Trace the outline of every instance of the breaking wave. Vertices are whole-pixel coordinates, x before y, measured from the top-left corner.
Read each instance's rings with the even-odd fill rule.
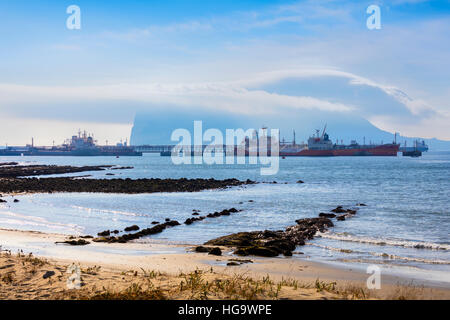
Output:
[[[345,234],[327,233],[322,233],[318,232],[317,235],[323,238],[335,240],[353,242],[370,244],[383,246],[387,245],[390,246],[394,246],[412,248],[420,249],[443,250],[450,250],[450,245],[446,244],[442,244],[430,242],[407,241],[403,240],[383,239],[366,237],[362,237],[351,235]]]

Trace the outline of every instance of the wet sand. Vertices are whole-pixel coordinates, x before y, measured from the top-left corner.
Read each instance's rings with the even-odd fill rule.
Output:
[[[258,294],[251,298],[270,299],[328,299],[369,298],[396,299],[400,298],[419,299],[450,299],[450,289],[431,285],[411,286],[408,279],[385,275],[381,279],[381,290],[368,290],[366,284],[368,275],[360,271],[344,268],[336,268],[326,265],[296,258],[273,258],[245,257],[253,262],[232,266],[227,265],[233,257],[229,249],[223,248],[223,256],[217,256],[193,252],[193,247],[184,245],[174,245],[153,241],[146,243],[92,243],[88,246],[71,246],[54,243],[67,240],[68,236],[28,231],[0,230],[0,244],[3,250],[0,260],[0,299],[70,299],[91,298],[97,295],[125,290],[133,283],[141,285],[148,284],[149,273],[153,275],[151,281],[153,286],[157,284],[166,299],[195,299],[200,297],[189,296],[189,292],[179,291],[180,282],[187,280],[185,276],[200,269],[202,279],[211,283],[239,278],[242,285],[249,276],[256,281],[262,281],[268,275],[273,283],[270,290],[267,280],[263,285],[267,285],[267,292]],[[68,290],[65,284],[69,275],[65,272],[72,263],[79,264],[84,271],[83,276],[84,285],[81,290]],[[24,260],[29,253],[49,261],[44,265],[35,265]],[[230,299],[229,292],[222,292],[216,288],[208,298]],[[55,275],[43,280],[43,274],[52,270]],[[277,282],[281,284],[279,293],[273,293]],[[17,250],[23,250],[24,257],[16,256]],[[3,251],[10,248],[11,254]],[[236,298],[249,298],[245,295]]]

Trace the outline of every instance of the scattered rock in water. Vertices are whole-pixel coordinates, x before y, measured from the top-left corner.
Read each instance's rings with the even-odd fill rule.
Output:
[[[2,199],[0,199],[0,203],[7,203],[7,201]]]
[[[126,232],[136,231],[140,230],[140,227],[136,225],[132,225],[134,226],[127,227],[123,230]]]
[[[331,212],[338,213],[344,213],[347,211],[345,210],[344,210],[342,206],[338,206],[338,207],[332,210],[331,211]]]
[[[83,239],[79,239],[77,240],[69,240],[61,242],[55,242],[55,244],[67,244],[73,246],[83,246],[88,245],[91,243]]]
[[[344,221],[348,218],[353,216],[356,215],[357,211],[358,210],[350,209],[345,209],[341,206],[340,206],[333,210],[332,211],[339,213],[345,213],[340,215],[336,218],[339,221]]]
[[[118,234],[121,232],[118,230],[114,230],[110,232],[114,234]]]
[[[253,261],[249,259],[238,259],[235,258],[227,260],[231,262],[236,262],[240,264],[249,263],[253,263]]]
[[[297,184],[304,184],[304,181],[300,180],[299,181],[298,179]]]
[[[297,245],[304,245],[306,240],[311,240],[318,231],[323,232],[330,227],[334,226],[331,220],[327,218],[308,218],[297,220],[297,225],[288,227],[285,231],[264,231],[242,232],[214,239],[205,243],[205,245],[232,247],[236,248],[234,254],[244,256],[255,255],[253,256],[275,257],[281,254],[287,256],[291,256]]]
[[[150,224],[155,225],[160,224],[160,222],[156,221],[154,221]]]
[[[212,248],[208,248],[203,246],[198,246],[195,248],[195,252],[204,253],[209,253],[211,249]]]
[[[125,167],[114,167],[110,169],[113,170],[124,170],[129,169],[133,169],[135,168],[131,166],[127,166]]]
[[[250,200],[247,202],[253,203],[254,201],[255,200]]]
[[[228,261],[227,266],[239,266],[242,264],[233,261],[231,262],[229,262]]]
[[[209,252],[209,255],[221,256],[222,254],[222,252],[220,248],[216,247],[212,248]]]
[[[367,205],[363,203],[360,203],[356,205],[362,207],[364,206],[368,206]]]
[[[115,174],[110,173],[106,173],[106,176],[114,176]]]
[[[166,222],[172,221],[171,220],[170,218],[166,218],[165,221]]]
[[[195,212],[191,215],[195,216],[199,216],[199,213]]]
[[[172,220],[171,220],[167,222],[166,225],[167,226],[172,227],[181,225],[178,221]]]
[[[244,256],[252,255],[256,256],[269,257],[275,257],[279,255],[281,253],[276,250],[276,249],[264,247],[252,246],[254,247],[248,247],[237,249],[236,251],[232,252],[237,255]]]
[[[53,271],[48,271],[43,275],[43,279],[46,279],[51,277],[55,275],[55,272]]]
[[[0,167],[0,192],[8,193],[35,192],[47,193],[54,192],[84,192],[133,194],[165,192],[197,192],[205,190],[223,189],[229,187],[246,185],[250,183],[232,179],[221,180],[209,179],[121,179],[116,178],[94,179],[85,179],[78,177],[33,178],[29,178],[29,176],[37,176],[47,174],[60,174],[85,171],[93,171],[104,170],[108,166],[94,167],[64,167],[52,166],[43,168],[42,166],[17,166],[13,170],[8,167]]]
[[[14,199],[13,201],[14,203],[18,203],[20,201],[18,199]]]
[[[110,236],[111,233],[110,230],[106,230],[106,231],[101,232],[97,234],[97,235],[101,237]]]
[[[319,217],[334,218],[336,217],[336,214],[328,213],[321,213],[320,212]]]

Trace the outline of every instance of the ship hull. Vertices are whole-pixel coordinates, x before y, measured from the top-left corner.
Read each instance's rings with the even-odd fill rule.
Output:
[[[86,150],[61,151],[24,151],[20,152],[16,151],[6,151],[0,150],[0,156],[75,156],[79,157],[98,156],[140,156],[144,155],[140,152],[132,151],[112,151]]]
[[[384,145],[376,146],[368,148],[364,147],[358,148],[338,148],[326,150],[314,150],[304,149],[297,152],[280,152],[280,156],[285,157],[289,156],[294,157],[324,157],[347,156],[397,156],[399,145],[392,144],[390,145]]]

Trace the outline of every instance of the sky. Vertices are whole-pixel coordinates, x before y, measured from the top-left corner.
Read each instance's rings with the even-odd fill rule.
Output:
[[[100,143],[129,138],[136,113],[166,106],[175,118],[178,112],[204,108],[236,114],[273,114],[292,110],[301,117],[301,110],[320,110],[360,115],[381,129],[406,135],[450,140],[450,1],[404,0],[339,1],[335,0],[273,1],[264,0],[216,1],[86,1],[0,0],[0,145],[21,145],[31,142],[32,136],[39,145],[60,143],[80,129],[93,132]],[[366,23],[368,6],[374,4],[381,9],[381,30],[368,30]],[[66,27],[67,8],[75,4],[81,9],[81,30],[71,30]]]

